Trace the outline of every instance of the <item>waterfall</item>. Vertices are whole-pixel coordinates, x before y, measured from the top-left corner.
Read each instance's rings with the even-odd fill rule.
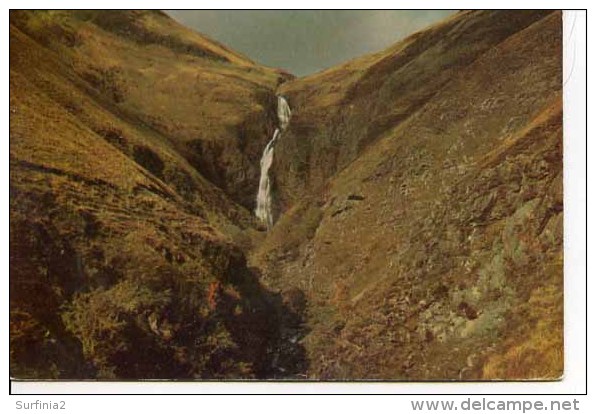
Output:
[[[289,124],[291,115],[290,107],[284,97],[278,95],[278,102],[277,113],[279,125],[281,132],[285,130]]]
[[[278,96],[277,110],[278,126],[275,130],[272,138],[265,147],[260,163],[261,172],[260,176],[259,187],[256,200],[257,204],[255,214],[257,218],[267,225],[267,229],[271,229],[273,225],[271,182],[269,175],[269,170],[272,164],[273,160],[274,147],[276,142],[289,124],[291,116],[291,110],[286,100],[282,96]]]

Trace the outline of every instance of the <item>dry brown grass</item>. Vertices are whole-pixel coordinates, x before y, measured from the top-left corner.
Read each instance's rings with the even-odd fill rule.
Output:
[[[502,352],[489,357],[482,367],[482,378],[491,380],[498,379],[529,379],[550,380],[559,379],[563,376],[564,366],[563,317],[563,293],[560,286],[549,285],[545,287],[539,287],[533,291],[527,303],[519,307],[516,311],[524,314],[527,322],[518,329],[518,338],[507,341]]]
[[[266,348],[279,338],[274,314],[284,306],[259,284],[247,267],[242,252],[230,239],[244,236],[242,228],[254,226],[252,215],[201,174],[186,156],[179,133],[222,142],[222,156],[241,159],[235,167],[243,170],[247,162],[237,140],[239,131],[251,135],[250,122],[267,129],[253,113],[266,111],[254,96],[270,96],[278,76],[270,69],[262,68],[158,16],[139,21],[154,42],[148,45],[96,25],[94,19],[71,12],[11,12],[10,101],[11,227],[11,375],[22,378],[135,378],[250,377],[268,375],[272,368]],[[222,286],[222,308],[209,309],[208,286],[219,281]],[[225,124],[219,129],[208,124]],[[227,59],[213,58],[220,53]]]

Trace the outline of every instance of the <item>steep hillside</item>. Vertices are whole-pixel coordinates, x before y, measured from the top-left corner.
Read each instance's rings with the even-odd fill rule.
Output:
[[[397,378],[401,379],[556,378],[562,374],[562,135],[561,94],[561,14],[557,12],[462,12],[384,51],[282,86],[295,114],[288,132],[277,148],[274,173],[281,210],[287,209],[251,260],[265,269],[267,284],[283,289],[291,287],[303,289],[309,302],[309,333],[301,340],[308,352],[311,378]]]
[[[221,156],[232,160],[256,191],[258,178],[245,164],[258,165],[259,142],[268,140],[267,105],[279,75],[181,27],[157,12],[12,12],[10,38],[10,134],[11,374],[20,378],[128,378],[269,377],[277,374],[276,350],[279,344],[277,312],[285,318],[293,316],[278,297],[262,287],[253,271],[247,268],[242,250],[233,242],[242,231],[255,225],[251,213],[229,197],[242,198],[230,188],[243,180],[218,187],[213,183],[227,176],[210,176],[209,163],[222,166]],[[186,145],[195,132],[196,142],[212,142],[218,156]],[[215,118],[220,129],[208,128]]]
[[[11,14],[11,22],[22,32],[57,54],[61,62],[126,115],[166,137],[171,145],[201,174],[222,189],[234,200],[250,210],[254,208],[254,183],[258,181],[258,160],[274,125],[274,88],[291,75],[254,64],[246,58],[203,36],[181,26],[159,11],[78,11],[22,12],[16,11]]]
[[[321,189],[327,179],[350,163],[368,146],[413,115],[469,64],[505,39],[545,16],[549,11],[472,11],[459,13],[425,30],[414,34],[384,51],[357,59],[340,66],[282,85],[279,92],[287,97],[294,111],[291,133],[292,137],[280,143],[276,156],[275,175],[278,189],[281,211],[300,198],[303,193]]]

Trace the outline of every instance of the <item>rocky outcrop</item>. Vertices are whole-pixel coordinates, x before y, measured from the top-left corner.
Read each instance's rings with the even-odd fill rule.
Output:
[[[287,96],[295,115],[285,140],[279,144],[274,168],[278,192],[279,209],[284,210],[301,198],[304,192],[320,191],[333,175],[345,168],[371,145],[390,133],[395,128],[413,116],[467,67],[473,62],[509,37],[546,16],[550,11],[470,11],[459,13],[423,31],[415,33],[384,51],[359,58],[345,64],[281,85],[280,92]]]
[[[251,260],[265,267],[265,279],[273,286],[302,288],[309,300],[310,332],[303,340],[311,362],[308,374],[311,378],[430,379],[558,378],[562,372],[562,194],[561,13],[557,12],[479,12],[463,12],[402,42],[390,50],[283,86],[295,111],[289,138],[279,148],[275,170],[280,198],[290,206]],[[312,194],[304,200],[293,198],[294,191]]]

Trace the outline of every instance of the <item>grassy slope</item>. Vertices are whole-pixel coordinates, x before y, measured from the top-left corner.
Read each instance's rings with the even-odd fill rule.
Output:
[[[548,13],[544,11],[522,12],[475,11],[459,13],[423,31],[415,33],[384,51],[357,59],[344,65],[282,85],[279,91],[287,96],[294,111],[291,129],[285,140],[279,144],[276,153],[275,174],[282,211],[297,200],[296,194],[320,189],[330,177],[349,164],[369,145],[414,114],[470,63],[512,34],[524,28]]]
[[[13,22],[22,31],[57,53],[62,61],[96,90],[111,100],[119,110],[166,137],[175,148],[203,175],[248,209],[252,209],[258,180],[258,161],[274,122],[274,90],[278,83],[289,76],[276,70],[260,66],[197,33],[183,27],[162,13],[142,11],[118,12],[102,11],[58,12],[22,12],[13,14]]]
[[[11,14],[10,53],[11,273],[11,374],[20,378],[156,378],[272,376],[272,355],[268,350],[279,336],[274,310],[283,307],[280,298],[267,292],[245,266],[244,255],[229,237],[254,224],[249,212],[197,172],[179,144],[180,138],[162,126],[175,124],[176,109],[193,105],[211,114],[196,118],[189,128],[201,129],[201,122],[236,107],[233,124],[254,111],[265,112],[253,98],[275,83],[278,75],[178,26],[161,14],[133,15],[128,26],[119,23],[119,29],[131,29],[129,34],[111,32],[92,19],[115,17],[97,14],[80,16],[65,12],[18,12]],[[165,89],[163,73],[181,81],[193,78],[191,91]],[[160,127],[149,118],[160,109],[153,106],[156,102],[171,111],[160,110],[164,120]],[[218,77],[219,89],[206,98],[201,94],[212,86],[211,77]],[[210,109],[205,99],[222,99],[221,108]],[[144,31],[143,45],[134,37],[139,24]],[[156,98],[169,93],[169,102]],[[221,141],[237,138],[233,135],[220,137]],[[116,17],[132,17],[121,12]]]
[[[290,133],[284,137],[287,154],[276,153],[276,176],[282,201],[291,206],[253,257],[254,263],[269,266],[266,277],[269,284],[282,287],[295,286],[305,290],[310,304],[309,333],[303,341],[309,353],[312,378],[557,378],[562,372],[562,242],[561,13],[465,12],[415,35],[385,52],[282,86],[295,110]],[[298,190],[312,193],[304,202],[296,201],[289,193]]]

